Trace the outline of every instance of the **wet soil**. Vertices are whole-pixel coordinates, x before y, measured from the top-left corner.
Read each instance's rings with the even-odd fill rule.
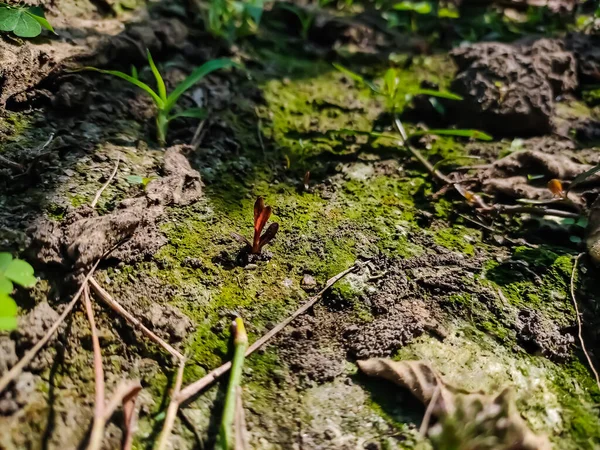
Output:
[[[512,43],[486,42],[423,54],[425,38],[385,31],[367,10],[347,18],[335,10],[316,19],[306,41],[300,40],[297,22],[276,9],[267,12],[264,30],[231,46],[207,34],[189,4],[153,3],[116,15],[98,3],[59,1],[49,4],[48,16],[59,33],[25,42],[2,35],[0,45],[0,156],[14,163],[0,166],[0,248],[32,262],[40,281],[34,289],[15,291],[20,314],[18,331],[0,334],[0,374],[5,373],[53,324],[91,264],[103,257],[95,278],[118,302],[158,335],[189,357],[183,384],[189,384],[229,358],[230,320],[240,314],[254,340],[281,321],[330,278],[358,261],[361,268],[336,284],[319,303],[245,363],[243,391],[251,448],[355,449],[414,448],[422,439],[417,431],[425,409],[407,392],[357,373],[356,361],[372,357],[425,360],[455,386],[470,390],[514,389],[520,413],[534,432],[544,434],[560,449],[594,448],[600,444],[599,393],[579,344],[569,288],[574,256],[583,251],[585,223],[546,216],[482,214],[459,196],[435,182],[411,156],[388,141],[332,133],[344,129],[363,131],[391,129],[385,101],[330,66],[333,60],[376,80],[382,77],[394,52],[403,94],[423,85],[445,88],[464,96],[464,101],[444,104],[445,114],[411,104],[419,123],[407,121],[408,129],[449,124],[489,131],[495,140],[483,142],[440,136],[417,140],[415,144],[434,165],[491,202],[518,205],[518,200],[554,200],[546,185],[554,177],[567,184],[600,161],[594,139],[600,130],[598,105],[583,99],[596,72],[595,38],[581,33],[547,39],[530,38]],[[0,449],[79,448],[91,422],[94,397],[91,334],[83,309],[77,307],[46,347],[0,397]],[[172,359],[114,312],[94,302],[108,393],[124,378],[142,380],[135,448],[152,448],[160,430],[176,367]],[[210,115],[199,129],[197,119],[177,119],[170,124],[168,145],[164,149],[155,144],[154,107],[142,91],[118,79],[72,69],[85,65],[128,70],[131,63],[143,68],[145,47],[151,50],[170,90],[195,67],[214,57],[231,57],[246,67],[213,73],[181,99],[184,106],[208,106]],[[209,389],[184,408],[173,432],[171,448],[212,448],[222,407],[224,382]],[[576,292],[592,359],[599,365],[600,316],[594,264],[586,257],[581,260]],[[244,247],[231,233],[251,238],[253,203],[260,194],[272,208],[280,230],[261,258],[244,256]],[[592,176],[572,190],[566,210],[591,214],[588,239],[599,233],[594,207],[600,178]],[[105,448],[120,448],[121,423],[117,415],[106,431]],[[120,167],[94,209],[89,205],[118,162]],[[131,182],[131,175],[151,180],[144,186]],[[150,81],[149,70],[140,70],[140,77]]]

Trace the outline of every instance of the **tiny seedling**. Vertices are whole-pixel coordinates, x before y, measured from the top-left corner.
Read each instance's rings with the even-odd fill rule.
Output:
[[[459,101],[463,99],[461,96],[448,91],[438,91],[430,89],[415,89],[404,92],[400,89],[401,85],[400,72],[395,68],[388,69],[384,75],[382,84],[380,86],[358,74],[334,62],[333,66],[351,79],[368,87],[376,94],[384,97],[388,107],[392,112],[396,110],[402,101],[410,101],[415,95],[422,95],[450,100]]]
[[[232,236],[241,242],[246,244],[250,251],[250,253],[256,255],[261,254],[262,248],[274,239],[279,227],[279,224],[275,222],[270,225],[264,233],[262,233],[263,230],[272,213],[272,208],[269,206],[265,206],[263,197],[258,197],[254,206],[254,234],[252,244],[243,236],[236,233],[232,233]]]
[[[234,337],[234,353],[224,406],[224,410],[220,430],[217,448],[224,450],[234,450],[235,446],[235,434],[233,428],[239,387],[241,382],[242,372],[246,350],[248,346],[248,338],[242,318],[237,317],[232,326]]]
[[[111,70],[106,70],[93,67],[86,67],[82,70],[89,70],[118,77],[127,81],[145,91],[153,100],[158,110],[156,121],[157,133],[158,142],[163,146],[166,142],[166,137],[169,123],[174,119],[184,117],[202,119],[206,117],[206,110],[202,108],[189,108],[172,115],[172,111],[182,94],[191,88],[204,77],[214,71],[221,69],[237,66],[233,60],[223,58],[210,61],[197,68],[185,79],[167,96],[165,83],[155,64],[149,51],[147,49],[147,56],[150,67],[156,81],[158,92],[154,91],[150,86],[138,79],[137,74],[137,70],[132,70],[132,76],[123,72]]]
[[[305,190],[308,191],[310,187],[310,171],[307,171],[304,176],[303,181],[303,185]]]
[[[23,287],[32,287],[36,284],[37,280],[34,275],[34,271],[30,264],[20,259],[13,259],[12,255],[8,253],[0,253],[0,330],[12,330],[17,328],[17,306],[11,295],[14,289],[13,282]]]
[[[204,19],[207,29],[213,36],[223,38],[232,43],[238,38],[248,36],[257,32],[262,17],[264,6],[264,0],[251,0],[243,1],[221,0],[211,0],[210,4],[204,13]]]
[[[156,179],[156,176],[144,177],[137,175],[130,175],[126,177],[127,182],[132,185],[140,185],[145,189],[150,182],[155,179]]]
[[[34,38],[41,34],[43,28],[56,34],[51,24],[45,19],[43,10],[38,7],[31,7],[13,6],[0,3],[0,31],[11,32],[19,37],[28,38]]]

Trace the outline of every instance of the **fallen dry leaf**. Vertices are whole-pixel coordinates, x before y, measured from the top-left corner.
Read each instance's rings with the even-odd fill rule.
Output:
[[[537,435],[530,430],[516,408],[510,389],[505,389],[497,395],[491,395],[480,392],[469,392],[447,384],[431,366],[422,361],[395,361],[387,359],[374,358],[358,362],[358,366],[366,375],[384,378],[410,390],[427,408],[437,389],[435,404],[431,408],[433,414],[440,422],[430,429],[428,434],[436,450],[548,450],[552,448],[546,437]]]

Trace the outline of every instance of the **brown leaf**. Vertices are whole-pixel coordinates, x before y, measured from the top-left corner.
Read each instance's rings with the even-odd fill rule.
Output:
[[[254,223],[256,224],[265,206],[264,204],[264,200],[262,197],[258,197],[255,203],[254,208]]]
[[[273,240],[277,232],[279,227],[279,223],[272,223],[267,229],[263,235],[261,236],[259,244],[259,253],[265,245],[266,245],[271,241]]]
[[[462,448],[480,450],[551,450],[550,444],[546,436],[539,436],[532,432],[517,410],[509,388],[494,396],[479,392],[468,392],[447,384],[428,364],[422,361],[396,361],[385,359],[374,358],[357,362],[360,369],[367,375],[384,378],[409,390],[427,407],[437,389],[439,393],[431,411],[439,420],[439,424],[431,429],[429,435],[435,448],[445,448],[442,443],[459,440]]]

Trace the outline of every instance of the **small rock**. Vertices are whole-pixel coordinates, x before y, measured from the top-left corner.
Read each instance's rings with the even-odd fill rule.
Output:
[[[317,285],[315,278],[312,275],[308,274],[304,274],[301,284],[302,288],[307,291],[310,290],[314,289]]]

